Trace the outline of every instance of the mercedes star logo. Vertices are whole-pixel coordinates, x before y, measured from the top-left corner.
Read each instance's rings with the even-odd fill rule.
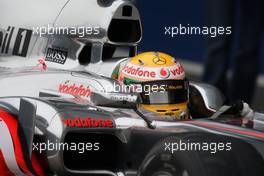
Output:
[[[153,63],[157,64],[158,65],[162,65],[166,64],[166,60],[163,58],[161,58],[158,54],[157,56],[153,58]]]

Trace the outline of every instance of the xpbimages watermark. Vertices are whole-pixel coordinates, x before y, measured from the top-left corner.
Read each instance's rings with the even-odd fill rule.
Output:
[[[118,92],[131,93],[129,92],[138,93],[144,93],[146,95],[150,95],[150,93],[156,93],[158,92],[162,93],[166,91],[166,85],[154,85],[156,84],[151,85],[131,84],[127,85],[123,84],[116,84],[114,81],[114,92]]]
[[[232,27],[228,26],[227,27],[219,26],[190,26],[190,24],[184,25],[180,24],[176,26],[165,26],[164,29],[164,35],[168,36],[172,38],[179,36],[190,35],[202,35],[212,37],[212,38],[223,35],[231,35],[232,33]]]
[[[38,35],[41,37],[45,35],[73,35],[77,37],[82,38],[88,36],[95,35],[95,36],[100,34],[100,32],[99,27],[77,26],[59,26],[51,24],[46,25],[48,26],[33,27],[33,34]]]
[[[209,142],[196,142],[184,141],[180,140],[179,142],[165,142],[164,145],[164,151],[167,151],[173,154],[174,152],[181,151],[207,151],[213,154],[214,154],[219,151],[228,151],[232,150],[232,146],[231,142],[218,142],[220,143],[213,142],[207,143]]]
[[[60,151],[76,151],[79,153],[83,153],[87,151],[96,151],[100,150],[100,143],[98,142],[93,142],[95,143],[89,142],[83,143],[85,142],[75,143],[74,142],[68,143],[59,142],[57,141],[53,142],[49,140],[47,142],[43,143],[33,143],[33,151],[37,151],[40,153],[47,151],[55,151],[53,150]]]

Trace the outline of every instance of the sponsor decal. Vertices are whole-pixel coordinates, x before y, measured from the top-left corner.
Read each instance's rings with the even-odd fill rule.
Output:
[[[27,56],[27,54],[31,38],[32,34],[32,30],[21,28],[16,28],[12,26],[8,26],[6,30],[4,30],[0,31],[0,53],[6,54],[10,54],[18,56],[25,57]],[[14,44],[11,44],[11,39],[14,39]],[[11,54],[9,51],[10,48],[14,48],[13,49],[11,52]],[[14,46],[9,46],[12,45]]]
[[[159,73],[160,78],[168,78],[170,75],[170,71],[166,68],[162,68]]]
[[[170,73],[175,76],[178,75],[180,75],[184,73],[184,69],[180,64],[179,66],[175,68],[170,70]]]
[[[42,58],[38,60],[38,66],[40,66],[41,70],[47,70],[47,66],[44,59]]]
[[[176,65],[161,68],[159,67],[143,67],[129,63],[123,68],[122,73],[124,74],[135,78],[139,78],[152,80],[161,79],[176,79],[184,76],[184,68],[179,64],[174,64]]]
[[[166,63],[166,59],[162,58],[158,55],[152,59],[153,63],[155,63],[157,65],[165,65]]]
[[[74,127],[102,127],[113,128],[113,121],[110,119],[95,118],[89,117],[74,117],[73,119],[69,119],[61,118],[62,122],[67,126]]]
[[[69,53],[65,50],[52,48],[48,48],[47,51],[46,55],[45,60],[46,61],[54,62],[60,64],[64,64],[66,61],[68,54]]]
[[[119,74],[118,80],[121,82],[125,81],[123,80],[125,79],[123,74]]]
[[[128,66],[130,65],[126,65],[123,69],[123,72],[130,75],[141,77],[150,78],[154,78],[156,77],[156,73],[155,71],[151,71],[142,67],[141,67],[134,65]]]
[[[138,97],[137,96],[137,95],[126,94],[118,93],[107,93],[107,97],[111,99],[111,100],[118,101],[125,101],[132,102],[136,102]]]
[[[90,86],[78,85],[77,83],[69,84],[69,81],[64,82],[66,83],[61,83],[58,88],[58,91],[62,93],[65,93],[70,94],[75,96],[90,97],[92,92],[90,88],[88,87]]]

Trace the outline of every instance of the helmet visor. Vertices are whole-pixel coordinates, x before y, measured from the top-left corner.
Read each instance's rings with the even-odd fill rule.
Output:
[[[143,104],[156,105],[163,105],[183,103],[188,101],[188,81],[186,80],[167,80],[165,81],[160,81],[146,82],[142,83],[143,88],[144,86],[143,92],[139,95],[141,95],[141,99]]]

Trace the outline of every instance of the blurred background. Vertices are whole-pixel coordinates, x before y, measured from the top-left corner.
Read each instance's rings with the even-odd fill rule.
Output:
[[[264,111],[264,65],[263,56],[264,45],[262,31],[264,31],[262,22],[263,18],[262,10],[263,8],[261,0],[205,0],[195,1],[191,0],[183,1],[168,0],[164,1],[149,1],[138,0],[136,2],[141,14],[143,25],[143,38],[139,48],[139,52],[154,50],[161,51],[172,55],[175,57],[180,58],[190,80],[200,81],[204,81],[219,87],[219,82],[216,78],[219,72],[227,72],[222,74],[227,78],[227,83],[221,83],[220,87],[228,90],[224,93],[231,98],[233,94],[242,90],[241,94],[242,98],[250,102],[251,106],[259,111]],[[194,26],[208,26],[208,24],[220,25],[224,26],[230,24],[225,21],[232,21],[232,37],[228,36],[220,38],[212,38],[201,35],[179,35],[172,38],[164,34],[165,31],[164,26],[180,26],[178,24]],[[210,65],[216,61],[215,68],[223,66],[223,70],[215,70],[211,71],[205,68],[205,64]],[[242,63],[240,68],[236,69],[237,75],[241,75],[242,78],[237,78],[232,75],[238,63]],[[228,50],[227,43],[232,43]],[[253,73],[252,77],[244,78]],[[254,77],[256,77],[256,83],[254,86]],[[247,72],[243,67],[247,66]],[[237,83],[236,80],[240,80],[241,83]],[[233,5],[227,4],[232,1]],[[216,46],[213,49],[209,46]],[[235,81],[237,85],[232,85]],[[240,85],[241,89],[238,88]]]

